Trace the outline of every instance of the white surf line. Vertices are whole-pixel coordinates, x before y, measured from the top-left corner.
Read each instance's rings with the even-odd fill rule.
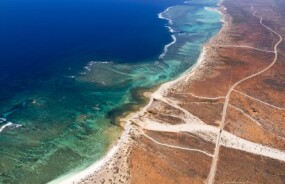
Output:
[[[6,127],[8,127],[14,124],[11,123],[13,122],[9,122],[5,124],[6,125],[1,126],[0,130],[0,134]]]
[[[172,42],[168,44],[164,47],[164,51],[159,57],[159,59],[163,59],[166,55],[169,49],[169,47],[176,43],[177,39],[175,35],[171,35],[172,39]],[[171,30],[171,28],[169,29]],[[173,31],[169,31],[171,32]]]
[[[262,26],[271,32],[275,34],[279,37],[279,41],[275,44],[274,48],[274,52],[275,56],[273,60],[270,65],[269,65],[265,68],[262,70],[258,72],[248,76],[237,82],[230,88],[226,96],[226,99],[224,105],[221,122],[220,123],[220,132],[217,139],[215,151],[213,159],[211,166],[210,172],[208,178],[208,184],[213,184],[216,173],[217,166],[219,153],[220,147],[221,136],[225,125],[225,121],[228,107],[230,98],[230,96],[235,87],[242,83],[243,82],[250,79],[263,73],[272,67],[276,62],[278,57],[278,53],[277,49],[279,45],[282,41],[283,40],[282,36],[275,31],[273,30],[269,27],[263,24],[263,18],[255,15],[255,10],[252,15],[260,19],[260,21],[259,21]],[[253,4],[251,8],[253,12],[254,9],[253,6]]]
[[[174,93],[177,94],[188,95],[188,94],[196,98],[203,99],[211,100],[224,99],[227,97],[223,96],[213,97],[209,97],[194,95],[196,94],[189,92],[191,93]]]
[[[171,6],[173,7],[169,7],[163,12],[158,14],[158,18],[162,19],[167,20],[170,26],[166,26],[169,30],[170,33],[174,33],[174,31],[172,27],[171,29],[171,25],[173,25],[173,20],[162,15],[164,14],[170,10],[171,9],[175,7],[176,6]],[[159,56],[159,59],[163,59],[166,55],[169,49],[169,47],[176,43],[177,39],[175,35],[173,34],[171,36],[172,38],[172,42],[168,43],[170,44],[165,45],[163,53]]]
[[[163,16],[163,14],[164,14],[170,10],[171,9],[175,7],[176,6],[171,6],[173,7],[169,7],[164,11],[158,14],[158,18],[167,20],[171,26],[173,23],[173,21],[172,20],[168,18]]]
[[[192,133],[206,141],[214,143],[216,142],[216,137],[219,136],[220,128],[209,125],[203,124],[195,124],[191,125],[187,124],[173,125],[159,123],[155,121],[148,119],[144,119],[143,121],[138,120],[138,122],[134,122],[142,128],[146,130],[162,132],[169,132],[178,133],[185,132]],[[221,138],[220,144],[225,147],[234,149],[250,153],[256,155],[258,155],[278,160],[285,162],[285,152],[278,149],[267,146],[257,143],[252,142],[239,137],[231,133],[224,130],[222,133]]]
[[[207,152],[197,149],[182,147],[168,144],[162,143],[145,134],[144,133],[141,135],[145,136],[145,137],[159,145],[171,148],[179,149],[189,151],[197,152],[202,153],[208,156],[213,157],[213,154],[211,154]]]
[[[210,47],[220,47],[227,48],[231,47],[236,48],[247,48],[263,52],[272,53],[274,53],[274,51],[266,50],[250,46],[241,45],[237,46],[239,45],[214,45]]]
[[[238,93],[249,98],[259,102],[265,105],[269,106],[273,108],[275,108],[279,110],[285,110],[285,108],[282,108],[268,103],[260,100],[254,97],[250,96],[245,93],[241,92],[237,90],[233,90],[233,91]]]
[[[242,109],[231,104],[229,104],[229,106],[235,109],[244,115],[251,120],[256,124],[261,127],[263,126],[257,121],[249,115],[242,110]]]

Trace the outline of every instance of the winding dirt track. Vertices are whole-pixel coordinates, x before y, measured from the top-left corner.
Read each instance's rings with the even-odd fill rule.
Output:
[[[225,127],[225,121],[227,113],[228,105],[229,107],[230,96],[235,87],[244,82],[261,74],[265,72],[269,69],[276,63],[278,56],[278,47],[279,45],[283,40],[282,36],[272,29],[264,24],[263,22],[263,18],[256,15],[253,5],[252,4],[251,8],[253,15],[254,16],[260,19],[260,24],[265,28],[279,37],[279,41],[275,44],[274,49],[274,58],[270,65],[258,72],[244,78],[232,85],[228,92],[226,96],[225,102],[223,107],[222,118],[220,124],[220,130],[219,134],[217,138],[214,155],[211,166],[210,172],[208,178],[208,184],[213,184],[215,178],[218,160],[220,148],[220,143],[224,127]]]

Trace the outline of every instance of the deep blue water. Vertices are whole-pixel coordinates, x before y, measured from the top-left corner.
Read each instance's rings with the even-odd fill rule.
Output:
[[[104,60],[116,59],[116,61],[125,62],[134,62],[157,57],[162,50],[164,45],[170,41],[170,36],[167,30],[162,27],[167,22],[157,19],[156,15],[166,7],[169,6],[171,1],[131,0],[58,0],[0,0],[0,23],[1,27],[0,31],[1,45],[1,66],[16,63],[22,66],[28,66],[29,64],[54,62],[56,60],[66,57],[75,56],[80,57],[80,53],[88,54],[90,58],[95,57]]]
[[[144,102],[139,94],[141,90],[147,90],[154,86],[173,79],[190,67],[196,62],[201,50],[201,46],[217,33],[221,26],[219,14],[205,10],[205,6],[215,7],[217,0],[194,1],[187,5],[182,5],[184,1],[176,0],[0,0],[0,178],[0,183],[45,183],[65,174],[77,171],[86,167],[102,157],[108,148],[121,133],[121,128],[115,118],[127,112],[135,109]],[[162,15],[174,21],[171,26],[176,32],[171,34],[166,26],[170,26],[166,20],[158,19],[157,15],[171,5],[179,5]],[[158,58],[164,50],[164,46],[172,41],[171,36],[176,36],[177,42],[170,47],[165,57],[157,62]],[[113,61],[107,63],[101,61]]]
[[[45,79],[58,72],[62,72],[69,68],[75,69],[91,60],[109,60],[117,62],[133,63],[148,60],[156,59],[162,51],[165,44],[169,43],[171,39],[169,32],[164,26],[167,21],[157,19],[157,14],[170,5],[179,2],[172,0],[105,0],[0,0],[0,77],[5,80],[0,80],[0,86],[4,85],[6,80],[18,80],[17,85],[23,86],[17,88],[18,91],[25,87],[30,88],[34,86],[29,85],[23,80],[36,77],[40,80]],[[22,83],[18,83],[20,79]]]

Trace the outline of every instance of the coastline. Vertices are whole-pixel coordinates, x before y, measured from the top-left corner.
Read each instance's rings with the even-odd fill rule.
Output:
[[[222,11],[223,19],[220,21],[224,22],[223,26],[217,35],[216,35],[209,40],[204,46],[199,58],[195,64],[185,72],[184,72],[176,79],[172,81],[167,82],[161,85],[158,90],[154,92],[151,96],[150,101],[147,106],[146,106],[139,111],[130,115],[127,119],[128,123],[127,122],[126,128],[132,129],[136,129],[136,127],[140,127],[140,125],[142,125],[141,127],[143,130],[144,126],[143,118],[145,114],[149,109],[150,106],[156,106],[157,99],[162,101],[163,102],[161,97],[165,97],[162,95],[167,93],[167,96],[169,91],[168,89],[172,87],[172,91],[173,89],[174,84],[176,86],[175,90],[180,87],[184,87],[183,84],[186,80],[186,83],[190,78],[191,76],[191,79],[195,79],[197,77],[200,79],[204,77],[199,75],[201,71],[201,70],[206,69],[208,65],[211,65],[211,63],[208,63],[208,59],[211,58],[212,54],[215,54],[215,49],[211,49],[217,44],[217,45],[221,43],[221,41],[225,41],[226,43],[231,39],[227,40],[223,40],[224,31],[229,28],[233,28],[231,26],[232,24],[234,28],[234,24],[230,21],[232,17],[227,14],[225,7],[224,8],[222,4],[219,4],[219,9],[221,13]],[[217,177],[217,181],[223,180],[228,181],[229,179],[232,181],[240,181],[242,175],[242,181],[251,181],[252,177],[248,177],[247,175],[243,175],[244,173],[249,174],[257,174],[255,173],[250,173],[254,171],[249,169],[248,169],[246,164],[250,165],[251,163],[250,159],[253,159],[257,161],[253,164],[260,164],[261,167],[257,167],[257,169],[259,169],[264,172],[262,167],[262,163],[259,162],[261,158],[267,161],[277,164],[278,163],[273,160],[269,160],[269,158],[273,158],[272,153],[272,151],[270,147],[268,149],[268,153],[264,154],[262,154],[258,152],[253,151],[254,147],[254,146],[258,146],[257,144],[253,145],[249,145],[249,146],[252,150],[251,151],[243,148],[243,144],[242,143],[242,148],[236,145],[241,143],[238,141],[234,145],[237,147],[230,147],[231,143],[226,144],[228,139],[229,140],[225,134],[229,134],[225,132],[224,137],[226,140],[222,143],[225,144],[221,154],[223,154],[223,159],[221,157],[221,162],[225,164],[225,160],[224,159],[231,158],[235,158],[233,159],[229,159],[233,162],[227,162],[227,164],[231,167],[221,168],[225,170],[223,170],[226,174],[232,174],[230,179],[228,176],[230,175],[226,176],[222,176],[225,177],[221,179],[221,176]],[[154,142],[156,145],[161,146],[165,146],[172,147],[168,144],[159,142],[155,139],[159,138],[159,135],[164,135],[165,137],[165,134],[160,132],[155,135],[158,137],[153,138],[154,134],[150,131],[148,131],[152,129],[148,127],[147,128],[147,124],[153,122],[149,121],[151,122],[146,122],[145,133],[144,131],[142,135],[140,131],[136,131],[136,136],[139,136],[138,143],[145,143],[145,140],[143,138],[149,138],[146,140]],[[149,148],[145,150],[147,152],[138,152],[141,150],[134,147],[135,152],[139,154],[132,154],[132,155],[136,160],[138,164],[139,165],[132,165],[129,167],[133,168],[137,167],[142,163],[143,159],[138,158],[134,157],[140,155],[138,156],[144,157],[143,153],[144,154],[148,153],[149,149]],[[240,166],[238,162],[242,162],[246,167],[243,172],[239,173],[236,175],[226,171],[228,170],[232,171],[231,166],[235,167],[233,168],[238,168],[234,166]],[[151,161],[145,163],[145,165],[140,167],[145,167],[145,169],[143,173],[150,172],[148,169],[148,165],[154,164],[156,165],[158,163],[154,161],[156,160],[152,160],[151,153],[149,153],[146,158]],[[97,173],[95,173],[82,181],[82,183],[93,183],[93,182],[97,183],[98,176]],[[205,98],[218,100],[216,99],[221,98],[221,96],[215,97],[218,95],[220,95],[219,91],[213,94],[214,97],[208,97],[203,96],[205,94],[201,94],[202,96],[196,96],[192,96],[196,98]],[[168,151],[166,148],[162,147],[160,151],[164,152],[166,156]],[[108,165],[108,163],[118,159],[114,157],[110,159],[112,160],[106,161],[105,165]],[[172,159],[175,155],[176,151],[171,150],[170,156]],[[282,165],[279,161],[279,168],[277,166],[277,172],[283,171],[279,169],[282,169]],[[283,160],[284,162],[284,152],[280,152],[280,153],[283,157],[281,158],[276,159],[278,160]],[[255,142],[254,140],[250,140],[248,141],[245,137],[243,137],[243,141],[245,138],[248,142],[245,145],[253,143],[249,141]],[[203,174],[201,178],[204,182],[207,178],[207,176]],[[209,158],[199,157],[198,157],[200,162]],[[187,155],[192,159],[193,154],[187,151]],[[208,175],[209,173],[207,172],[210,168],[206,167],[204,168],[206,171]],[[134,170],[140,175],[142,173],[136,171],[142,171],[138,169]],[[147,175],[142,175],[144,176],[136,177],[141,179],[146,177],[145,176]],[[231,132],[230,133],[237,137],[242,137],[239,135],[234,135],[235,134]],[[179,157],[174,157],[178,159],[176,160],[177,159],[173,159],[179,164],[178,160]],[[126,141],[126,143],[131,145],[133,142]],[[135,180],[143,183],[147,181]],[[207,156],[214,157],[214,155],[210,154]],[[262,177],[265,177],[261,175],[261,181],[264,181]],[[153,181],[158,181],[162,178],[156,178],[158,179]],[[265,147],[260,146],[260,150],[261,150]],[[132,120],[138,120],[139,123],[135,123],[137,122]],[[129,162],[127,161],[128,165],[129,164],[134,162]],[[118,152],[118,154],[122,154],[124,157],[124,154]],[[243,161],[238,159],[240,158],[244,159]],[[146,144],[141,147],[146,146],[149,144]],[[181,159],[183,160],[186,158],[182,157]],[[194,181],[202,181],[198,179]],[[163,129],[161,129],[157,128],[158,131]],[[262,141],[259,145],[259,146],[262,145]],[[160,165],[159,164],[157,168],[161,169],[159,167]],[[160,152],[153,152],[156,153],[162,153]],[[210,96],[212,95],[210,94],[206,94]],[[240,115],[238,118],[242,118]],[[157,125],[153,125],[154,128]],[[241,140],[242,140],[242,138],[237,138]],[[209,167],[212,164],[208,164]],[[189,170],[188,166],[186,170]],[[118,175],[113,176],[116,178],[117,176]],[[149,135],[153,135],[149,137],[148,137]],[[192,179],[197,179],[193,177]],[[217,126],[218,122],[216,125],[213,126]],[[227,131],[231,131],[229,130],[224,130]],[[218,131],[215,133],[218,134]],[[174,146],[173,145],[172,148],[174,148]],[[195,157],[193,157],[194,161]],[[283,168],[284,170],[284,166],[283,164]],[[202,182],[198,182],[196,183],[200,183]],[[211,140],[214,140],[214,136],[213,139]],[[123,171],[120,172],[124,172],[124,169]],[[142,122],[139,121],[142,120]],[[176,177],[179,178],[179,176]],[[224,89],[227,90],[229,89]],[[246,122],[249,123],[251,122]],[[181,129],[179,132],[180,133]],[[153,165],[151,166],[154,167]],[[266,166],[265,169],[267,168]],[[160,175],[155,175],[158,176]],[[186,181],[188,180],[183,180]]]
[[[120,118],[119,122],[123,129],[122,135],[120,137],[110,148],[106,153],[105,156],[88,167],[78,172],[68,174],[58,178],[48,183],[50,184],[61,183],[61,184],[76,183],[87,183],[93,181],[95,176],[102,170],[107,167],[110,163],[114,162],[116,156],[120,155],[127,156],[122,154],[122,150],[129,150],[133,143],[132,140],[132,136],[140,136],[140,131],[137,126],[132,120],[137,118],[143,115],[151,105],[155,99],[160,98],[165,91],[174,85],[179,85],[179,82],[184,81],[182,80],[188,81],[190,77],[195,77],[197,69],[202,66],[206,56],[206,52],[208,51],[207,45],[211,43],[213,39],[219,35],[227,26],[227,21],[225,21],[226,16],[223,10],[225,10],[221,3],[222,1],[217,2],[217,11],[213,11],[222,15],[222,19],[220,21],[222,22],[222,26],[218,33],[212,37],[202,46],[201,52],[196,62],[189,68],[182,73],[177,76],[176,79],[166,82],[162,84],[153,92],[146,92],[149,94],[144,95],[148,100],[147,105],[140,107],[138,111],[127,112],[125,116]],[[166,45],[165,45],[163,53],[159,57],[159,59],[163,59],[167,52],[169,47],[176,43],[177,39],[175,35],[171,34],[173,41]],[[167,20],[170,25],[174,24],[171,19],[163,17],[162,14],[168,11],[175,6],[171,6],[164,11],[158,14],[158,18],[162,19]],[[166,26],[169,30],[170,33],[174,33],[174,31],[170,26]],[[212,11],[211,9],[206,11]]]
[[[97,161],[93,164],[81,171],[75,173],[71,173],[69,174],[56,179],[48,183],[50,184],[54,184],[59,183],[63,184],[74,183],[78,183],[82,181],[84,179],[99,171],[99,170],[103,168],[106,163],[110,161],[119,150],[120,149],[122,149],[122,147],[124,144],[128,144],[128,138],[130,131],[130,126],[128,125],[126,125],[124,130],[120,138],[114,145],[111,149],[107,151],[107,154],[101,159]]]

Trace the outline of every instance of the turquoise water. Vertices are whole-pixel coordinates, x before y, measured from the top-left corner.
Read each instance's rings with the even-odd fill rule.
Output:
[[[5,119],[0,121],[0,127],[11,121],[14,126],[7,127],[0,134],[0,183],[45,183],[67,173],[82,169],[101,158],[109,146],[120,135],[121,129],[116,123],[115,119],[123,113],[129,110],[134,106],[142,102],[137,94],[143,89],[147,89],[175,78],[192,66],[197,60],[200,54],[202,45],[220,30],[221,25],[219,13],[207,11],[204,6],[215,8],[217,1],[190,1],[186,4],[174,6],[162,14],[164,18],[173,20],[165,25],[171,27],[173,33],[167,33],[175,37],[176,42],[169,46],[163,55],[152,58],[146,58],[137,62],[118,62],[117,60],[92,56],[93,61],[76,63],[78,69],[69,68],[65,71],[63,77],[47,77],[45,82],[38,85],[41,87],[31,90],[24,90],[16,94],[1,103],[0,111]],[[77,56],[70,59],[81,60]],[[85,58],[90,59],[89,52]]]

